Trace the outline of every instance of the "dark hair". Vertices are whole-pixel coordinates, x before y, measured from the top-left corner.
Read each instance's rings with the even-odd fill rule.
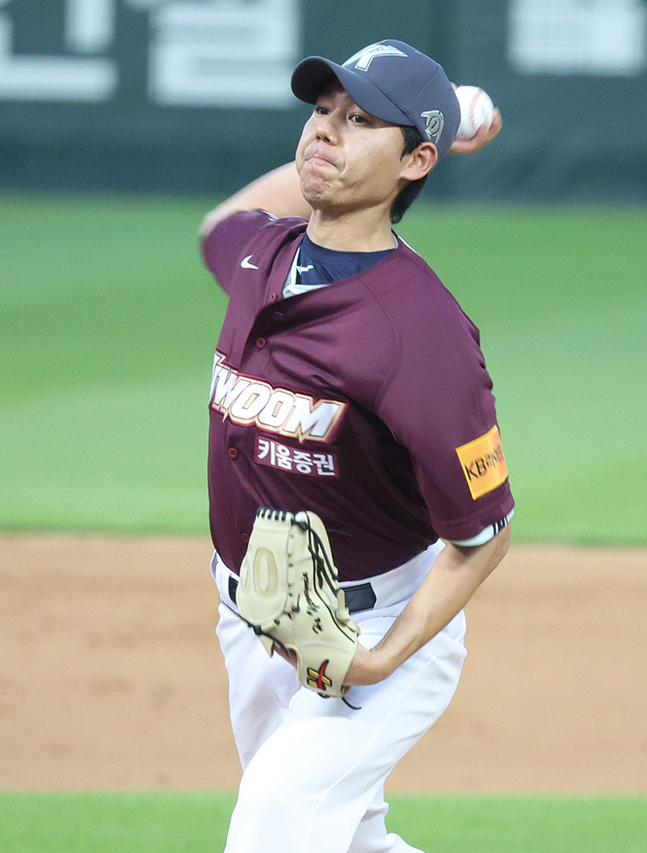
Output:
[[[408,182],[406,186],[402,189],[394,201],[391,210],[391,222],[395,224],[399,223],[407,210],[416,198],[422,189],[427,179],[428,175],[417,180]],[[404,147],[401,154],[401,157],[413,152],[417,147],[425,141],[417,129],[413,126],[402,125],[401,128],[404,140]]]

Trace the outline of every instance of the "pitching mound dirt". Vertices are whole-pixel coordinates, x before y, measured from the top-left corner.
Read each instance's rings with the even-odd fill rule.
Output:
[[[210,543],[176,538],[137,539],[16,534],[0,536],[0,787],[4,789],[235,789],[240,774],[227,716],[226,676],[215,634],[217,593],[209,574]],[[388,784],[391,791],[638,793],[647,792],[647,661],[644,618],[647,611],[647,551],[585,550],[512,546],[509,556],[477,594],[468,607],[468,657],[458,694],[443,718],[392,774]]]

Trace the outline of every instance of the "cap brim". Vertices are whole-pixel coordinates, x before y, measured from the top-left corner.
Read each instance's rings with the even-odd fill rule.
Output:
[[[337,79],[356,104],[364,111],[380,119],[394,124],[415,126],[415,122],[397,106],[371,81],[351,70],[321,57],[315,56],[302,60],[293,73],[291,83],[292,90],[297,98],[307,103],[314,104],[323,90]]]

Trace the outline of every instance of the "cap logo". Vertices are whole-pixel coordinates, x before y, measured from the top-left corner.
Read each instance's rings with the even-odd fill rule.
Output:
[[[395,47],[387,45],[376,43],[360,50],[344,63],[344,67],[349,67],[354,64],[356,70],[366,71],[367,72],[374,58],[390,56],[407,58],[407,54]]]
[[[444,127],[444,117],[442,112],[438,110],[433,110],[431,111],[426,111],[421,113],[421,117],[426,120],[426,125],[425,132],[431,141],[438,142]]]

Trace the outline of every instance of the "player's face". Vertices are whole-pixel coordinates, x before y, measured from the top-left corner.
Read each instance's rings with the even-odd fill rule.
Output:
[[[306,124],[297,148],[296,159],[303,195],[314,209],[337,213],[369,208],[382,207],[387,211],[403,185],[401,178],[404,168],[401,156],[404,143],[400,127],[375,118],[358,107],[338,82],[327,89],[319,96],[312,115]]]

